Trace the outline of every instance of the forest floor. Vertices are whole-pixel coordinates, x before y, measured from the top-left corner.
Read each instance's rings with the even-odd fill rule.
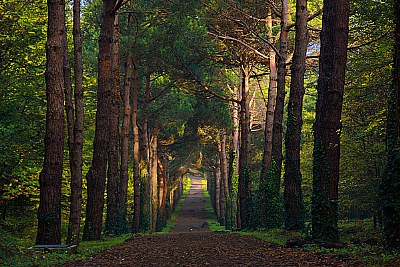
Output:
[[[202,183],[200,178],[192,177],[190,191],[182,205],[173,230],[169,234],[155,235],[137,235],[123,243],[93,256],[87,260],[65,264],[64,267],[83,266],[362,266],[347,259],[336,258],[300,249],[292,249],[268,243],[257,238],[226,232],[211,232],[206,221],[210,219],[205,207],[206,200]]]

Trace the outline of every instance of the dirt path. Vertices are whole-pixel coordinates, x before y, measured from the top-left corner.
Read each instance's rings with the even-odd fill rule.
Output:
[[[192,266],[357,266],[341,260],[305,251],[285,248],[267,243],[258,239],[233,233],[211,232],[208,228],[206,222],[207,216],[204,206],[206,201],[203,194],[201,180],[195,177],[192,180],[191,190],[183,204],[174,229],[170,234],[162,235],[142,236],[138,235],[115,247],[94,256],[85,262],[77,262],[65,265],[69,267],[76,266]]]
[[[205,232],[210,231],[206,222],[207,218],[207,213],[205,209],[205,205],[206,201],[204,194],[203,184],[200,177],[192,176],[191,179],[191,184],[190,191],[187,195],[178,215],[174,228],[171,233],[182,233]]]

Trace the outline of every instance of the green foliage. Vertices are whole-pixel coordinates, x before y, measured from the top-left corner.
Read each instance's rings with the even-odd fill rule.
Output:
[[[31,198],[36,199],[38,195],[37,185],[43,148],[42,141],[44,134],[44,119],[45,115],[44,94],[44,70],[45,60],[46,22],[45,1],[30,1],[22,3],[17,1],[2,1],[0,3],[0,83],[1,87],[0,94],[0,203],[5,203],[19,197]]]
[[[398,251],[391,251],[385,250],[383,246],[383,237],[382,230],[373,227],[373,220],[367,220],[345,221],[340,221],[339,225],[341,233],[341,248],[325,248],[316,243],[304,244],[303,249],[328,255],[344,258],[350,258],[363,266],[397,266],[400,262],[400,255]],[[308,238],[305,233],[294,231],[289,231],[278,228],[262,231],[247,231],[231,232],[238,234],[249,235],[266,241],[270,243],[281,245],[281,246],[285,245],[287,241],[295,239],[306,239]]]
[[[273,161],[269,170],[268,169],[267,177],[265,181],[259,181],[257,190],[254,199],[255,211],[254,224],[256,228],[260,228],[271,229],[276,228],[282,226],[283,216],[282,218],[283,212],[282,199],[276,189],[277,188],[275,175],[276,169],[276,165],[275,161]]]
[[[366,266],[397,266],[400,262],[400,256],[398,251],[389,251],[384,249],[383,242],[384,244],[382,229],[380,228],[374,228],[373,220],[369,219],[365,220],[339,221],[339,227],[341,235],[340,242],[345,245],[341,248],[326,248],[322,247],[317,244],[304,245],[305,249],[334,256],[345,257],[350,257]]]
[[[185,175],[183,181],[183,194],[179,200],[179,201],[172,213],[171,213],[169,219],[168,217],[167,223],[161,230],[156,232],[156,234],[166,234],[172,231],[174,228],[177,218],[178,215],[185,200],[188,193],[190,192],[191,182],[189,175]],[[168,204],[168,199],[167,202]]]
[[[99,241],[95,241],[81,242],[78,251],[74,254],[67,251],[42,252],[28,249],[32,242],[22,238],[15,238],[15,235],[3,230],[0,227],[0,266],[53,266],[62,264],[68,262],[87,259],[92,255],[108,249],[121,243],[131,237],[131,235],[124,235],[112,238],[105,238]]]
[[[393,88],[391,93],[388,105],[387,133],[388,137],[387,143],[388,149],[387,166],[382,178],[379,190],[380,206],[382,213],[383,224],[385,232],[387,245],[392,248],[400,249],[400,232],[399,228],[400,218],[400,198],[399,194],[400,188],[400,136],[399,99],[398,99],[400,88],[398,88],[398,81],[394,80]],[[400,70],[394,68],[395,75],[397,75],[397,79],[399,79],[399,74]],[[399,66],[394,65],[399,69]]]
[[[236,228],[237,228],[236,222],[237,212],[237,205],[238,185],[238,176],[233,169],[233,172],[231,180],[231,186],[229,194],[229,198],[227,200],[226,204],[226,208],[228,212],[227,220],[225,224],[226,229],[228,230],[232,230]],[[235,156],[233,157],[236,157],[236,153]]]
[[[247,215],[243,218],[246,220],[241,222],[243,230],[244,229],[250,229],[254,228],[255,213],[255,209],[253,196],[251,192],[245,191],[249,188],[251,188],[252,178],[252,172],[250,166],[249,166],[245,164],[242,170],[239,170],[239,178],[238,184],[242,180],[244,191],[245,192],[241,192],[242,196],[240,196],[238,191],[238,198],[242,198],[238,201],[242,201],[244,202],[242,207],[245,209],[241,211]],[[239,184],[238,187],[240,186]]]
[[[329,178],[330,172],[326,153],[321,140],[315,140],[313,167],[313,183],[312,206],[312,236],[314,240],[329,241],[334,242],[338,240],[337,215],[335,212],[337,209],[337,201],[329,199],[330,177]],[[325,172],[327,177],[322,177],[321,172]]]
[[[141,206],[140,213],[140,225],[139,227],[141,232],[145,232],[149,231],[150,227],[150,206],[151,204],[149,196],[149,178],[148,174],[144,174],[146,175],[141,175],[140,192],[140,208]]]
[[[349,43],[355,46],[348,52],[348,62],[342,121],[343,125],[341,139],[341,162],[340,171],[341,175],[339,189],[339,211],[340,217],[349,219],[366,218],[378,213],[378,189],[380,178],[383,174],[386,158],[386,120],[387,106],[382,104],[388,100],[388,93],[391,76],[392,46],[393,40],[386,35],[392,30],[392,8],[391,1],[353,1],[352,6],[353,14],[350,18],[351,25]]]
[[[206,221],[210,230],[213,231],[227,231],[225,226],[221,225],[216,219],[213,207],[211,201],[210,196],[208,191],[204,190],[204,194],[205,200],[204,207],[207,213],[206,218],[207,216],[207,220]]]

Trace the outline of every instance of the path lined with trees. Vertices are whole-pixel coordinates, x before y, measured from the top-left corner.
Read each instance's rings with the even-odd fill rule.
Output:
[[[191,176],[191,188],[182,204],[173,229],[170,233],[158,235],[136,235],[124,243],[113,248],[93,256],[88,260],[65,264],[64,267],[83,266],[210,266],[360,266],[356,263],[333,258],[310,252],[270,244],[257,238],[226,232],[211,232],[208,228],[207,221],[215,221],[216,217],[205,210],[206,204],[211,202],[205,195],[205,182],[201,177]]]
[[[184,180],[190,171],[206,176],[211,202],[219,224],[228,231],[293,231],[308,243],[330,243],[345,247],[350,254],[364,249],[386,262],[397,261],[400,241],[400,204],[399,138],[400,134],[399,59],[399,0],[329,0],[207,1],[77,0],[42,0],[34,1],[0,0],[0,238],[0,249],[6,258],[22,251],[19,241],[41,245],[73,244],[79,246],[80,242],[99,241],[105,237],[162,231],[183,194]],[[19,244],[9,248],[1,244]]]

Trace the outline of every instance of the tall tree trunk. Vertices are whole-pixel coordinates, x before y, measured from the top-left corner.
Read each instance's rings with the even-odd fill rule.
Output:
[[[387,133],[388,159],[386,171],[382,179],[379,192],[381,209],[383,217],[383,223],[386,240],[386,245],[390,248],[400,248],[400,204],[399,206],[400,200],[399,194],[400,190],[400,1],[396,0],[394,4],[395,15],[394,50],[394,56],[392,90],[389,98],[387,118]]]
[[[221,217],[220,202],[222,200],[220,199],[221,193],[221,186],[220,188],[221,182],[221,171],[219,163],[217,163],[217,167],[214,169],[215,185],[215,189],[214,187],[215,193],[214,191],[215,206],[215,210],[217,217],[218,221]]]
[[[282,0],[281,19],[281,24],[280,45],[279,52],[281,56],[278,59],[278,69],[277,86],[276,107],[275,105],[274,123],[272,137],[272,158],[275,162],[276,168],[275,178],[276,182],[276,189],[278,193],[280,192],[282,161],[283,157],[282,152],[282,148],[283,126],[282,128],[284,109],[284,102],[286,90],[286,77],[287,73],[286,66],[288,39],[288,0]]]
[[[226,226],[228,230],[229,229],[238,228],[237,221],[238,223],[237,204],[237,193],[235,188],[233,188],[233,184],[237,181],[239,172],[239,164],[240,148],[239,135],[240,126],[239,110],[240,106],[238,102],[233,102],[232,105],[233,130],[232,139],[232,148],[230,152],[229,166],[228,183],[229,199],[228,218]],[[233,88],[233,97],[238,100],[241,99],[240,94],[241,94],[240,85]],[[240,82],[241,80],[241,72],[240,74]]]
[[[271,164],[272,156],[272,137],[274,118],[275,105],[276,101],[277,81],[276,56],[276,52],[270,46],[269,51],[269,60],[270,76],[268,92],[267,109],[266,114],[264,136],[264,149],[262,165],[261,178],[261,182],[265,183],[267,179],[267,175]],[[272,30],[273,26],[271,8],[269,3],[268,5],[268,9],[267,24],[269,40],[273,42],[273,34]],[[264,204],[265,202],[265,191],[263,191],[264,195],[263,194]]]
[[[146,74],[145,102],[143,106],[143,117],[142,136],[140,141],[142,153],[141,160],[141,164],[144,172],[147,172],[143,175],[141,175],[140,203],[141,203],[140,207],[141,217],[140,221],[142,230],[150,229],[151,225],[151,205],[150,174],[150,168],[149,164],[150,158],[150,144],[147,113],[147,106],[150,100],[150,84],[151,74],[150,72]]]
[[[228,220],[228,207],[227,203],[230,196],[229,192],[228,177],[228,166],[227,162],[226,145],[226,140],[227,136],[225,132],[224,132],[219,136],[221,136],[220,149],[219,154],[220,152],[220,165],[221,171],[222,193],[223,197],[221,202],[223,203],[221,211],[222,211],[221,217],[223,217],[223,222],[224,226]]]
[[[119,168],[119,142],[120,138],[119,129],[120,101],[120,72],[119,67],[120,67],[119,44],[119,34],[118,15],[116,15],[114,25],[112,55],[112,66],[111,70],[113,81],[111,92],[112,93],[111,98],[109,125],[109,152],[107,180],[107,207],[106,228],[106,232],[113,234],[118,234],[117,216],[118,212],[118,191],[119,183],[118,178]]]
[[[251,153],[250,146],[251,142],[250,135],[250,116],[248,96],[249,94],[249,85],[250,67],[248,63],[245,63],[242,67],[242,78],[241,95],[242,95],[240,103],[240,136],[241,142],[240,142],[239,165],[238,194],[238,229],[248,229],[251,225],[251,212],[252,208],[251,189]]]
[[[150,210],[151,214],[150,223],[150,228],[151,232],[155,232],[157,223],[159,202],[158,204],[158,138],[159,130],[155,129],[152,133],[150,140],[150,145],[149,150],[150,154],[149,163],[149,167],[150,189],[151,209]]]
[[[314,149],[313,172],[312,220],[312,235],[314,239],[330,241],[337,241],[339,236],[337,227],[338,215],[337,205],[338,195],[339,171],[340,147],[341,115],[343,98],[347,52],[349,14],[349,0],[324,0],[322,24],[318,87],[318,95],[316,109],[316,120],[314,126]]]
[[[167,205],[168,187],[167,183],[168,171],[168,161],[165,159],[160,159],[158,163],[159,171],[158,188],[159,186],[159,209],[157,227],[157,231],[161,231],[164,226],[166,225],[168,217]]]
[[[275,105],[276,101],[277,79],[276,57],[276,53],[271,46],[269,49],[269,61],[270,75],[268,92],[267,107],[265,122],[264,135],[264,149],[263,153],[261,175],[260,179],[261,201],[261,217],[262,223],[266,221],[267,206],[267,198],[273,197],[267,194],[268,190],[267,185],[269,181],[267,181],[271,165],[272,159],[272,143],[274,120]],[[268,7],[267,25],[269,41],[273,42],[273,22],[271,8],[269,2]]]
[[[67,29],[64,24],[63,45],[63,65],[64,83],[65,105],[65,110],[67,126],[67,139],[69,159],[70,172],[71,176],[70,181],[71,192],[70,206],[73,206],[73,202],[77,200],[72,197],[76,197],[76,195],[73,195],[72,192],[74,189],[74,181],[76,178],[76,169],[74,166],[75,150],[74,149],[75,144],[74,137],[74,125],[75,123],[74,112],[73,93],[71,75],[71,68],[69,58],[69,53],[67,33]],[[70,236],[70,233],[68,232],[67,240]],[[73,211],[70,210],[70,216]],[[69,231],[70,229],[70,223],[69,225]]]
[[[113,84],[110,78],[112,75],[112,67],[113,37],[115,16],[115,12],[112,12],[116,4],[116,0],[110,1],[103,0],[102,17],[102,22],[99,40],[98,75],[98,84],[96,122],[95,136],[93,148],[94,148],[92,164],[87,174],[87,194],[86,217],[83,235],[83,240],[97,240],[101,238],[103,218],[104,200],[104,196],[109,145],[109,120],[111,112],[111,99],[113,94],[112,89]]]
[[[141,180],[140,173],[140,162],[139,129],[137,124],[138,102],[138,68],[134,64],[134,79],[132,107],[132,120],[133,142],[133,164],[134,178],[133,176],[134,184],[134,209],[133,228],[133,232],[138,232],[140,227],[140,220],[141,208],[140,201],[141,203],[140,194],[140,178]],[[147,122],[146,125],[146,129],[144,130],[147,134]]]
[[[46,59],[47,59],[45,76],[46,84],[46,96],[47,102],[46,125],[44,165],[39,177],[40,189],[40,202],[38,212],[38,229],[37,233],[36,244],[57,244],[61,243],[61,193],[63,162],[64,134],[64,103],[63,58],[63,36],[65,28],[65,2],[62,0],[48,0],[48,24],[46,50]]]
[[[123,93],[123,112],[124,112],[122,129],[121,136],[121,157],[120,176],[118,206],[118,219],[124,226],[122,227],[126,228],[127,220],[127,196],[129,176],[128,168],[129,156],[129,134],[131,114],[130,95],[131,90],[132,70],[133,61],[131,49],[127,49],[125,69],[125,77]],[[132,47],[132,32],[133,18],[132,14],[128,14],[128,18],[129,38],[128,47]]]
[[[303,97],[305,92],[304,83],[304,79],[307,47],[308,43],[307,20],[308,15],[307,0],[296,0],[296,20],[295,25],[296,29],[295,42],[295,47],[293,60],[291,68],[291,81],[288,110],[287,130],[285,140],[285,164],[284,187],[285,226],[285,228],[292,230],[301,230],[304,226],[304,216],[302,192],[301,186],[302,178],[300,167],[300,147],[302,124],[302,119]]]
[[[233,128],[233,138],[232,143],[233,141],[234,155],[234,166],[235,164],[234,173],[232,174],[238,175],[239,173],[239,165],[240,145],[240,139],[239,141],[240,135],[240,118],[239,111],[240,107],[239,103],[235,102],[233,102],[233,108],[232,113],[234,130]],[[235,86],[234,89],[234,95],[235,99],[241,99],[241,92],[242,90]],[[241,81],[242,77],[240,77]]]
[[[79,244],[80,238],[80,231],[82,196],[82,169],[83,161],[82,154],[83,146],[84,114],[83,91],[83,84],[82,86],[83,76],[82,49],[82,42],[80,18],[81,13],[80,2],[79,0],[74,0],[73,11],[73,29],[74,51],[74,63],[75,85],[74,89],[75,107],[75,117],[73,133],[74,137],[73,153],[73,157],[70,161],[71,169],[71,193],[69,223],[67,243],[72,244]]]
[[[67,29],[64,24],[63,39],[63,59],[64,65],[63,63],[64,84],[65,106],[65,110],[67,126],[67,139],[69,154],[69,161],[71,173],[71,180],[72,178],[72,174],[75,170],[72,170],[72,163],[74,156],[74,112],[73,93],[71,75],[71,68],[69,58],[69,53],[67,33]]]

